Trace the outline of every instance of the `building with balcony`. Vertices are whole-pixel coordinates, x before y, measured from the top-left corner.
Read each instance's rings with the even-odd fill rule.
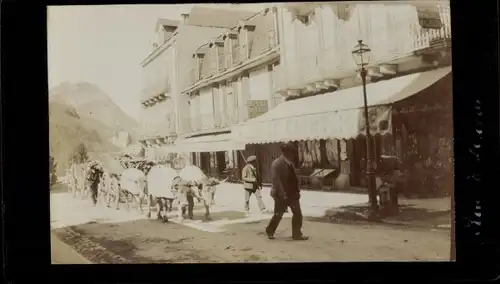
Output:
[[[232,28],[219,34],[198,47],[192,54],[192,61],[191,84],[182,92],[184,97],[189,100],[189,116],[186,120],[187,129],[180,134],[183,139],[178,140],[180,147],[184,151],[192,153],[192,161],[206,171],[216,175],[222,172],[227,168],[236,168],[244,163],[244,157],[237,152],[246,148],[244,144],[234,142],[230,134],[232,126],[258,116],[273,108],[285,99],[281,95],[274,94],[274,71],[279,65],[279,45],[277,23],[277,8],[267,8],[240,22]]]
[[[316,174],[333,176],[332,186],[339,189],[354,186],[364,186],[364,170],[366,166],[363,89],[358,66],[353,59],[352,50],[360,39],[371,49],[368,65],[364,66],[367,71],[367,102],[369,112],[371,132],[374,136],[376,168],[382,169],[381,157],[396,156],[404,162],[417,155],[421,159],[443,159],[449,171],[452,133],[451,59],[451,35],[449,1],[405,1],[390,3],[379,3],[375,2],[346,2],[288,3],[280,5],[277,11],[280,31],[280,65],[275,70],[274,92],[286,97],[286,101],[260,117],[249,120],[232,128],[233,134],[246,144],[253,144],[259,151],[273,157],[265,149],[276,148],[276,143],[294,141],[298,149],[296,164],[304,177],[304,183],[315,179],[305,177]]]
[[[141,116],[142,132],[141,142],[147,149],[147,157],[154,159],[165,156],[169,152],[167,148],[175,141],[178,133],[185,132],[188,126],[183,123],[189,111],[188,100],[185,96],[180,96],[181,91],[189,86],[191,66],[184,63],[191,61],[193,52],[202,44],[235,26],[239,20],[249,17],[254,13],[242,10],[236,11],[195,5],[189,11],[185,11],[181,16],[182,20],[158,19],[155,29],[156,36],[151,53],[141,62],[144,86],[142,91],[140,101],[142,108]]]

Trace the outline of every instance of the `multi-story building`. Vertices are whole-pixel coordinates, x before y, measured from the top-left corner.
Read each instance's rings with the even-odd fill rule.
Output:
[[[238,144],[230,137],[231,126],[258,116],[272,108],[284,100],[281,95],[276,96],[274,89],[274,71],[279,64],[279,45],[277,23],[277,8],[268,8],[241,21],[231,29],[223,32],[198,47],[193,53],[192,62],[191,85],[183,90],[183,96],[189,99],[189,110],[190,117],[186,119],[186,125],[190,126],[182,134],[182,140],[178,140],[181,147],[192,154],[192,162],[208,172],[215,174],[242,163],[242,156],[238,154],[238,150],[245,149],[244,144]]]
[[[184,63],[190,61],[193,53],[199,45],[219,35],[237,24],[240,19],[248,18],[254,13],[240,10],[236,11],[194,5],[191,10],[181,14],[182,20],[159,19],[155,28],[156,40],[153,44],[153,51],[142,61],[144,89],[141,94],[142,115],[141,115],[143,134],[141,141],[147,148],[146,155],[153,159],[163,156],[168,152],[168,145],[174,142],[178,133],[186,131],[185,119],[188,114],[188,99],[184,96],[180,96],[181,91],[188,86],[191,67]]]
[[[434,131],[421,131],[423,126],[410,125],[409,121],[419,121],[407,118],[412,113],[424,113],[427,118],[433,117],[434,122],[427,121],[422,124],[447,125],[443,128],[451,129],[451,35],[449,1],[405,1],[390,3],[344,2],[290,3],[282,4],[278,10],[278,21],[281,46],[280,53],[280,65],[275,69],[274,92],[286,97],[286,102],[256,119],[252,119],[232,129],[234,136],[258,148],[268,156],[274,157],[280,153],[270,154],[262,149],[273,148],[275,142],[296,141],[298,148],[297,165],[308,173],[335,172],[339,176],[334,183],[339,187],[363,184],[366,142],[364,142],[363,90],[358,67],[353,59],[353,49],[360,39],[371,49],[367,72],[367,102],[370,114],[372,134],[376,135],[375,144],[377,167],[380,156],[387,155],[397,156],[401,159],[407,158],[404,148],[418,147],[435,149],[416,151],[414,155],[431,156],[431,152],[446,144],[449,150],[451,134],[442,129]],[[441,146],[429,145],[437,141],[432,135],[440,141]],[[422,139],[412,137],[422,132]],[[444,113],[449,116],[443,119]],[[441,117],[438,124],[437,116]]]

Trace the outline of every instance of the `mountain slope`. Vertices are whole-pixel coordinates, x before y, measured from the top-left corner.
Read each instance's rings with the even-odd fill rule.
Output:
[[[58,164],[57,169],[59,174],[63,173],[64,169],[68,167],[70,159],[76,147],[81,143],[85,144],[89,152],[90,158],[97,158],[98,153],[105,153],[119,150],[109,141],[113,134],[113,130],[96,120],[80,117],[75,109],[66,105],[54,102],[49,102],[49,138],[50,152]]]
[[[51,89],[49,97],[50,101],[56,102],[70,106],[74,108],[80,117],[84,117],[99,121],[116,132],[123,131],[131,132],[132,136],[134,136],[139,123],[129,116],[109,98],[110,97],[97,86],[90,83],[82,82],[73,84],[69,83],[64,83]]]

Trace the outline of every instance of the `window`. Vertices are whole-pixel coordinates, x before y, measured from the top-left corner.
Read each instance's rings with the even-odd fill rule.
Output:
[[[236,123],[237,122],[235,114],[235,110],[236,106],[235,107],[234,88],[234,82],[229,82],[226,87],[226,122],[231,125]]]
[[[218,45],[215,45],[217,50],[218,67],[218,71],[225,69],[225,62],[224,45],[222,44]]]
[[[344,21],[349,21],[350,18],[352,14],[352,10],[349,4],[336,4],[336,9],[334,9],[338,18]]]
[[[209,52],[210,52],[210,58],[211,70],[210,74],[212,75],[217,73],[217,49],[215,45],[212,45]]]
[[[424,7],[416,6],[417,13],[420,26],[425,29],[441,29],[443,25],[439,9],[437,5],[433,6],[428,5]]]
[[[240,53],[240,38],[239,40],[240,34],[238,34],[234,36],[233,37],[231,40],[231,45],[232,53],[231,51],[232,57],[232,63],[235,64],[239,63],[241,61],[240,58],[241,58]]]
[[[240,50],[240,61],[242,62],[248,59],[247,50],[247,44],[246,40],[247,34],[247,30],[243,28],[239,34],[240,40],[239,38]]]
[[[204,61],[204,57],[203,55],[199,55],[197,61],[197,75],[198,73],[197,79],[201,79],[202,69],[202,68]]]

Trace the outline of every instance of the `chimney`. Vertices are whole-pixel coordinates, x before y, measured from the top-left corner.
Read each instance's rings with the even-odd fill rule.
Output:
[[[183,13],[182,15],[181,13],[182,22],[183,24],[187,24],[187,21],[189,17],[189,14],[187,13]]]

